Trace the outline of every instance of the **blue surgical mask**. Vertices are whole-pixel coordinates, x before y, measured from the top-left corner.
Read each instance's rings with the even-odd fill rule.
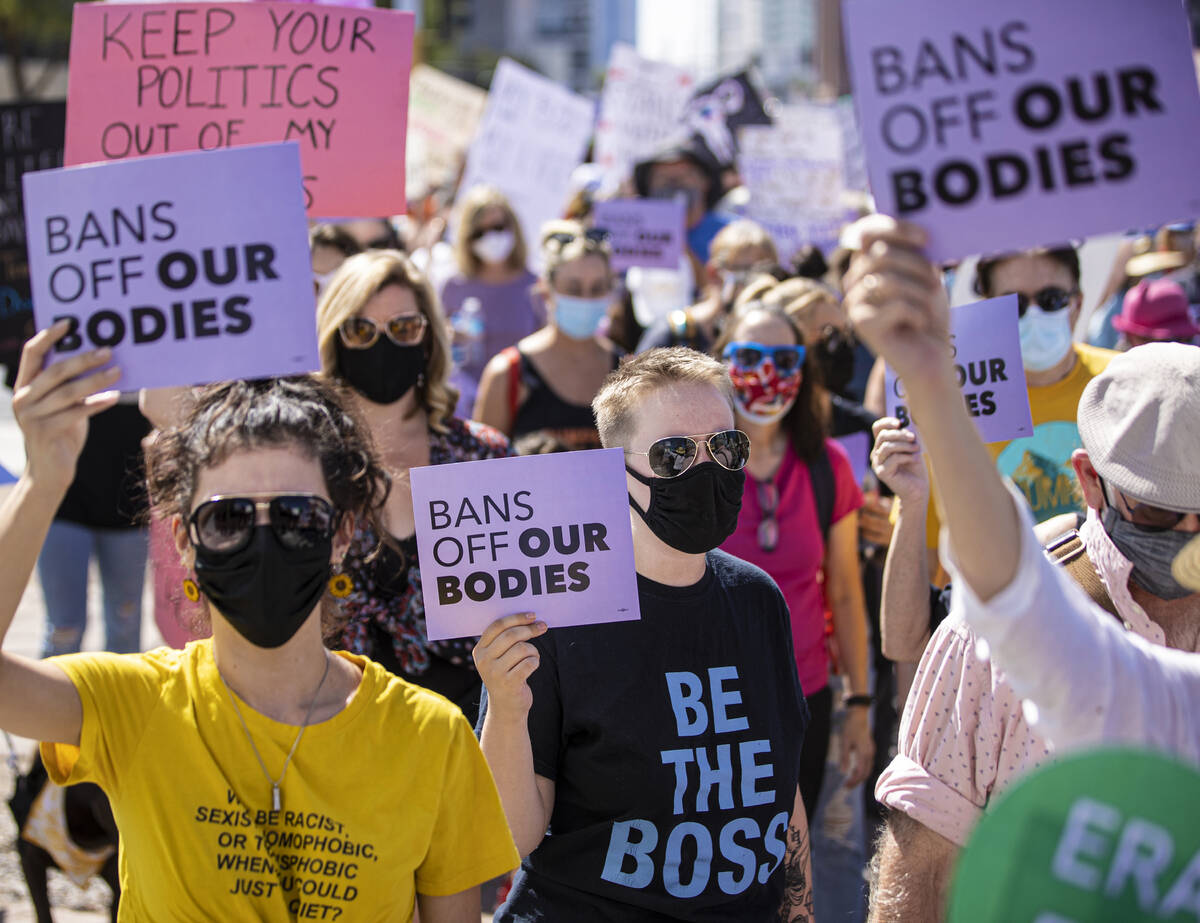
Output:
[[[589,339],[595,335],[609,308],[610,300],[608,296],[597,298],[584,298],[555,293],[554,323],[564,334],[575,339]]]
[[[1072,333],[1069,310],[1046,312],[1036,305],[1031,303],[1019,321],[1020,347],[1024,368],[1029,371],[1039,372],[1051,369],[1067,355],[1072,346]]]

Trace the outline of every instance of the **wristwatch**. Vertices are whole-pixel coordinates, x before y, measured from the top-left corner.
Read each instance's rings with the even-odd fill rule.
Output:
[[[847,707],[871,707],[874,703],[874,696],[870,694],[857,694],[844,697],[843,704]]]

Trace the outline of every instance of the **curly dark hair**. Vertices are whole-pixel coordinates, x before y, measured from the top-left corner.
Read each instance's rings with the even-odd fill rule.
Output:
[[[157,517],[190,516],[199,471],[218,465],[235,452],[264,447],[290,446],[318,461],[340,523],[345,515],[367,520],[378,535],[386,534],[379,519],[392,482],[376,459],[368,426],[359,419],[343,386],[311,376],[286,378],[230,381],[206,387],[197,394],[185,421],[159,434],[145,454],[150,503]],[[341,612],[331,596],[326,594],[322,609],[322,629],[327,640],[340,631]]]

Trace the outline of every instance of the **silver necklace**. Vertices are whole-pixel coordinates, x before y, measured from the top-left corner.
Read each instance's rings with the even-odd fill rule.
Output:
[[[278,812],[282,807],[280,787],[288,767],[312,715],[321,690],[329,671],[330,657],[326,652],[324,670],[302,724],[286,757],[278,780],[272,778],[259,752],[242,714],[232,691],[222,676],[221,680],[227,691],[232,704],[263,773],[272,786],[272,810]]]

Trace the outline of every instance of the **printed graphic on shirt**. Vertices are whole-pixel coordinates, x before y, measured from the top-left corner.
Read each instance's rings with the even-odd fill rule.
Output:
[[[358,880],[363,866],[379,862],[375,843],[359,841],[351,837],[341,822],[315,811],[249,810],[230,789],[224,805],[197,805],[192,816],[193,821],[210,829],[211,857],[220,887],[231,896],[286,900],[288,913],[300,919],[339,920],[359,896]]]
[[[657,881],[674,899],[696,898],[713,884],[726,895],[739,895],[754,883],[765,884],[784,859],[788,814],[785,809],[760,824],[763,806],[789,802],[792,789],[776,772],[771,739],[756,737],[742,697],[737,666],[710,667],[705,675],[687,671],[665,673],[665,689],[674,718],[676,736],[660,751],[661,771],[673,780],[673,825],[644,819],[614,821],[601,878],[632,889],[646,889]],[[695,739],[703,735],[707,742],[717,738],[722,742],[695,746]]]
[[[1010,477],[1026,496],[1036,522],[1041,522],[1059,514],[1076,512],[1081,509],[1076,493],[1076,481],[1070,459],[1074,450],[1082,447],[1075,422],[1061,421],[1044,422],[1035,426],[1033,436],[1013,441],[1006,446],[996,460],[1001,474]]]

